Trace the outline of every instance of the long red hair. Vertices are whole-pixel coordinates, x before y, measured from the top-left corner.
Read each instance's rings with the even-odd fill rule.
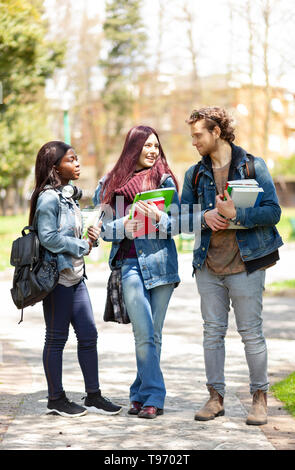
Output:
[[[125,185],[133,175],[144,144],[150,135],[154,134],[157,138],[159,145],[159,156],[153,166],[148,173],[144,183],[143,191],[158,188],[161,178],[164,173],[168,174],[172,177],[178,192],[178,183],[168,164],[157,133],[154,129],[148,126],[135,126],[129,130],[126,137],[122,152],[117,162],[111,171],[109,172],[103,185],[100,198],[103,203],[112,205],[115,191]]]

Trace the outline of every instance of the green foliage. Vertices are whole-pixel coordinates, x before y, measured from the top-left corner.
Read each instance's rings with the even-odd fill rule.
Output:
[[[0,152],[1,156],[0,163],[0,188],[6,188],[15,184],[16,180],[22,179],[28,175],[31,170],[34,161],[36,157],[36,152],[48,137],[47,133],[46,120],[38,103],[30,103],[25,105],[9,106],[5,113],[5,118],[0,123]]]
[[[123,125],[125,119],[131,111],[133,99],[132,85],[136,82],[137,75],[139,71],[144,63],[144,59],[146,36],[140,14],[140,7],[143,1],[137,0],[109,0],[106,4],[106,19],[104,25],[104,31],[105,37],[109,45],[109,50],[106,60],[99,62],[104,70],[106,81],[103,96],[103,100],[104,106],[114,124],[113,132],[118,133]]]
[[[279,175],[286,176],[293,176],[295,179],[295,155],[290,156],[292,157],[286,158],[288,157],[278,159],[275,166],[273,173],[274,176],[281,176]]]
[[[8,0],[0,0],[1,21],[0,22],[0,77],[3,83],[4,101],[5,108],[12,104],[27,103],[35,100],[35,96],[39,89],[44,86],[46,78],[51,76],[56,66],[61,64],[62,54],[62,50],[61,45],[49,42],[45,39],[47,31],[45,22],[42,18],[41,2],[29,0],[16,1]]]
[[[144,44],[146,40],[146,35],[144,31],[143,24],[140,15],[141,0],[108,0],[106,6],[106,20],[104,24],[104,31],[106,40],[110,42],[110,50],[108,56],[108,61],[103,64],[111,71],[107,77],[108,82],[120,77],[122,72],[124,76],[131,77],[134,72],[134,68],[142,64],[144,53]]]
[[[61,65],[62,55],[62,46],[46,41],[46,25],[42,17],[41,1],[37,0],[0,0],[0,76],[3,92],[3,102],[0,106],[0,188],[6,188],[14,184],[17,179],[25,178],[30,171],[38,149],[46,137],[46,117],[44,111],[44,96],[43,92],[46,78],[51,76],[57,66]]]

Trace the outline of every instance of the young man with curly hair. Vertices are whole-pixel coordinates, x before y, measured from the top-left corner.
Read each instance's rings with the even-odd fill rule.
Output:
[[[191,128],[192,144],[198,151],[202,158],[198,165],[197,176],[193,166],[186,172],[182,193],[181,204],[188,204],[193,213],[193,204],[201,204],[201,242],[199,248],[194,251],[193,264],[197,285],[201,300],[201,310],[204,323],[204,355],[208,389],[210,396],[208,401],[195,415],[195,420],[206,421],[224,415],[225,380],[224,375],[225,350],[224,341],[228,325],[228,316],[231,301],[234,312],[238,331],[244,344],[250,379],[250,392],[254,398],[246,423],[259,426],[267,422],[267,392],[268,388],[267,365],[267,349],[262,327],[262,299],[265,277],[265,269],[275,264],[279,258],[278,249],[283,243],[275,226],[280,218],[281,211],[273,182],[263,159],[251,156],[242,148],[233,144],[235,137],[232,119],[226,110],[216,107],[208,107],[193,111],[187,122]],[[244,208],[236,207],[225,188],[227,181],[247,178],[247,171],[253,161],[256,181],[264,191],[259,207]],[[229,229],[230,222],[241,229]]]

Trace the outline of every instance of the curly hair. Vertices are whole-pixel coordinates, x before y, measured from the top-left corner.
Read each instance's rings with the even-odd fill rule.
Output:
[[[193,124],[193,123],[203,119],[205,120],[205,125],[209,132],[212,132],[216,124],[221,130],[220,138],[229,142],[230,143],[234,141],[235,137],[234,131],[233,118],[229,114],[224,108],[216,107],[204,107],[197,110],[193,110],[189,118],[189,119],[185,121],[189,124]]]

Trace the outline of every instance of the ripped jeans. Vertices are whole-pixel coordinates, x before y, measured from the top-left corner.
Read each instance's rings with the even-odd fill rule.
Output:
[[[244,272],[236,274],[223,276],[212,274],[206,266],[196,272],[196,280],[201,300],[201,310],[204,323],[204,354],[207,382],[207,386],[212,386],[220,395],[224,396],[225,390],[224,364],[225,360],[225,349],[224,340],[228,326],[228,316],[231,301],[235,316],[238,331],[244,344],[246,358],[249,370],[250,380],[250,394],[258,390],[268,391],[267,366],[267,349],[262,327],[262,297],[265,279],[265,270],[258,270],[248,275]]]
[[[160,361],[162,338],[162,330],[165,317],[169,302],[174,288],[174,284],[167,284],[156,287],[149,290],[145,288],[139,265],[137,258],[128,258],[123,261],[122,270],[122,281],[124,300],[132,326],[134,335],[137,367],[137,376],[130,388],[130,401],[136,401],[140,402],[145,406],[155,406],[163,409],[166,392],[164,380],[160,365]]]

